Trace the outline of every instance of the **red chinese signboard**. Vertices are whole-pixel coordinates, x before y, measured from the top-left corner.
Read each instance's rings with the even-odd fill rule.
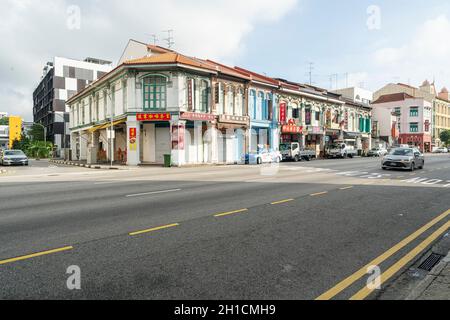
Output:
[[[156,113],[152,114],[138,114],[136,115],[137,121],[170,121],[171,119],[171,114],[169,113]]]
[[[192,79],[188,81],[188,106],[189,110],[192,110],[193,104],[193,81]]]
[[[287,117],[287,104],[285,103],[280,103],[280,122],[282,123],[286,123]]]
[[[286,125],[282,126],[282,133],[285,134],[302,134],[303,132],[303,127],[292,125]]]
[[[135,151],[137,148],[137,129],[135,128],[129,128],[129,139],[130,149],[131,151]]]

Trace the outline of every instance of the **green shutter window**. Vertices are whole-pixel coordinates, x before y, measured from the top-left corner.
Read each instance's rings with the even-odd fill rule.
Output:
[[[410,117],[418,117],[419,115],[419,108],[417,107],[411,107],[410,110]]]
[[[370,119],[366,119],[366,124],[365,131],[366,133],[370,133],[371,129],[370,131],[371,125],[371,121]]]
[[[410,131],[411,133],[415,133],[419,132],[418,123],[410,123]]]
[[[160,76],[150,76],[143,79],[143,92],[144,106],[144,110],[153,110],[155,109],[162,110],[166,109],[167,91],[167,78]]]

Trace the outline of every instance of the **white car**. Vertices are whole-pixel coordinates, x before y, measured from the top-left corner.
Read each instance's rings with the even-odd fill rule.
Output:
[[[368,156],[371,157],[383,157],[388,154],[388,150],[383,148],[374,148],[368,152]]]
[[[255,153],[247,154],[243,157],[246,164],[257,164],[259,165],[265,163],[278,163],[282,161],[282,156],[280,152],[279,151],[269,150],[265,148],[257,149],[259,150]]]
[[[440,147],[435,149],[434,148],[433,153],[447,153],[450,151],[446,148],[444,147]]]

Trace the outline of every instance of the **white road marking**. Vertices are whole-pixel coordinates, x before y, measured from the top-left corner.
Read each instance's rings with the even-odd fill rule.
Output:
[[[183,190],[181,189],[172,189],[170,190],[165,190],[152,192],[136,194],[127,195],[126,197],[137,197],[149,195],[153,195],[166,193],[177,192]]]

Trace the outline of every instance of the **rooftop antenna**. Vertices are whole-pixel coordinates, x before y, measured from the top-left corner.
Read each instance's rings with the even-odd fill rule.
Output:
[[[167,38],[163,39],[163,40],[167,42],[167,48],[170,49],[175,45],[173,34],[174,30],[170,29],[171,30],[166,30],[162,31],[168,34]]]
[[[313,72],[314,68],[314,62],[310,62],[308,63],[309,67],[308,75],[309,79],[309,85],[312,85],[313,82],[312,81]]]
[[[156,44],[159,40],[156,35],[157,34],[152,34],[151,36],[153,39],[153,44],[156,45]]]

